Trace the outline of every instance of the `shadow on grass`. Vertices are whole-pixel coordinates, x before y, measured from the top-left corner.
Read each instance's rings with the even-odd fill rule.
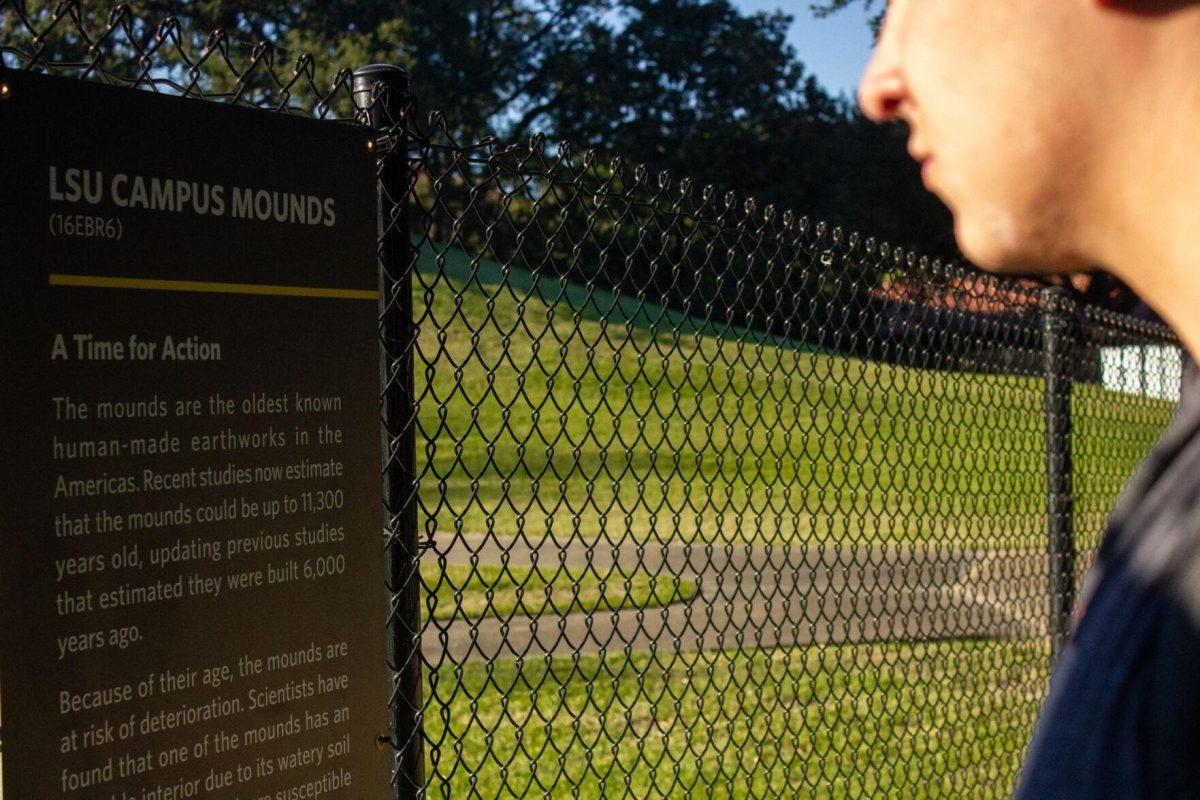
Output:
[[[614,325],[656,336],[705,336],[748,345],[762,345],[794,351],[833,354],[830,350],[760,331],[682,313],[653,302],[597,287],[591,288],[567,278],[538,274],[516,265],[502,266],[494,261],[482,258],[474,259],[458,248],[426,249],[419,254],[418,269],[428,285],[440,277],[468,285],[474,283],[490,287],[505,286],[517,300],[523,297],[533,298],[549,307],[566,306],[582,319]]]
[[[614,569],[607,570],[477,565],[448,565],[443,569],[438,563],[426,562],[421,565],[421,577],[426,590],[426,614],[435,620],[528,617],[538,617],[582,612],[599,613],[623,610],[656,608],[689,601],[697,594],[696,583],[668,575],[652,575],[643,569],[624,573]]]

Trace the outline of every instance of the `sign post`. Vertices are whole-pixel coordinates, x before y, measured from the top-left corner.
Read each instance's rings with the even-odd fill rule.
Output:
[[[192,798],[359,798],[388,785],[388,757],[374,742],[387,725],[384,590],[381,579],[375,177],[369,130],[38,75],[2,73],[9,92],[0,104],[0,134],[9,145],[0,167],[0,256],[6,283],[3,319],[5,441],[0,526],[0,604],[5,640],[0,649],[4,797],[138,800]]]

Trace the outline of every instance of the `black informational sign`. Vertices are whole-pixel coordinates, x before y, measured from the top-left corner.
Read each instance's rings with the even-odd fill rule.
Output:
[[[59,78],[1,72],[0,261],[3,272],[3,479],[0,483],[0,718],[3,796],[7,800],[122,800],[364,798],[387,792],[389,755],[374,744],[386,725],[385,607],[381,537],[373,156],[361,128]]]

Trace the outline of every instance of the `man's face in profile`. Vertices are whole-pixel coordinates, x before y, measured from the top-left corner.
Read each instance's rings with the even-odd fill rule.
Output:
[[[1088,267],[1073,248],[1080,215],[1088,213],[1079,193],[1089,183],[1102,146],[1104,87],[1088,56],[1087,31],[1078,12],[1089,0],[891,0],[876,52],[860,86],[860,102],[866,115],[877,121],[902,119],[910,125],[909,151],[922,165],[923,181],[952,209],[959,246],[971,260],[989,269],[1018,271]]]

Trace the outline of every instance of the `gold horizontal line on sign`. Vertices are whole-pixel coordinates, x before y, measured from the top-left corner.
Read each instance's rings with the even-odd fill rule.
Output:
[[[339,299],[378,300],[377,290],[366,290],[297,286],[152,279],[62,274],[49,274],[49,284],[55,286],[61,286],[183,292],[329,298]]]

